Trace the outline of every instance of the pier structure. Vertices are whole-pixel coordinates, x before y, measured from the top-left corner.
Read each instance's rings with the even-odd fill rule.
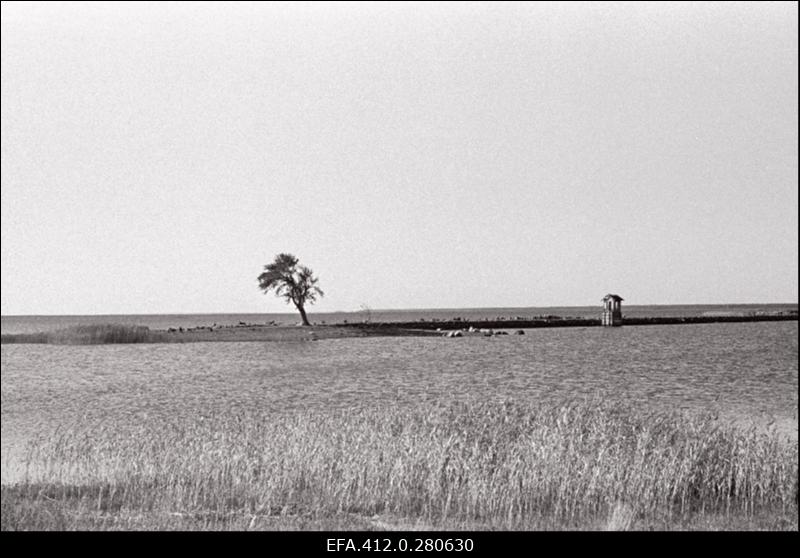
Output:
[[[624,299],[618,295],[614,294],[607,294],[602,300],[604,307],[601,319],[602,326],[621,326],[623,322],[621,307],[621,303]]]

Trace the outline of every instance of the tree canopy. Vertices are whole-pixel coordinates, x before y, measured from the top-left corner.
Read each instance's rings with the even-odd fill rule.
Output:
[[[300,313],[303,325],[310,325],[305,310],[305,304],[314,302],[325,294],[317,285],[318,279],[310,268],[299,264],[298,258],[291,254],[282,253],[277,255],[272,263],[264,266],[264,272],[258,276],[259,287],[265,294],[273,291],[278,296],[284,297],[287,303],[293,303]]]

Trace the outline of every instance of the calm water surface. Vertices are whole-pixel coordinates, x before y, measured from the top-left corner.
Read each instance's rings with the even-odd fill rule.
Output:
[[[361,338],[289,343],[260,342],[77,346],[37,345],[2,345],[2,433],[3,463],[35,434],[47,432],[66,421],[135,421],[147,418],[201,417],[204,413],[257,407],[281,413],[301,409],[324,409],[370,405],[403,405],[417,402],[472,397],[524,399],[533,401],[597,396],[638,402],[654,408],[717,409],[734,419],[777,420],[782,430],[797,439],[798,322],[766,322],[603,328],[564,328],[527,330],[527,335],[485,338]]]

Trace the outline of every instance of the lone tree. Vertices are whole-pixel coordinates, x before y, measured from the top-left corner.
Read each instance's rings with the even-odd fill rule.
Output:
[[[306,266],[298,265],[299,261],[294,255],[282,253],[275,257],[273,263],[264,266],[264,272],[258,276],[259,287],[265,294],[273,290],[277,296],[283,296],[287,303],[293,303],[300,313],[303,325],[310,326],[305,310],[305,304],[315,302],[318,296],[324,296],[323,291],[317,286],[318,278],[314,276],[312,270]]]

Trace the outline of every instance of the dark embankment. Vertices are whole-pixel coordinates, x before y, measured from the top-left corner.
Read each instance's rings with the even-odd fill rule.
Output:
[[[467,329],[471,327],[478,329],[519,329],[565,327],[588,327],[601,326],[601,318],[563,318],[554,316],[540,319],[492,320],[471,321],[463,320],[403,322],[380,323],[353,323],[337,324],[341,327],[348,327],[365,331],[396,330],[419,330],[429,331]],[[781,321],[798,321],[797,311],[777,314],[764,315],[667,317],[644,317],[624,318],[624,326],[682,324]]]

